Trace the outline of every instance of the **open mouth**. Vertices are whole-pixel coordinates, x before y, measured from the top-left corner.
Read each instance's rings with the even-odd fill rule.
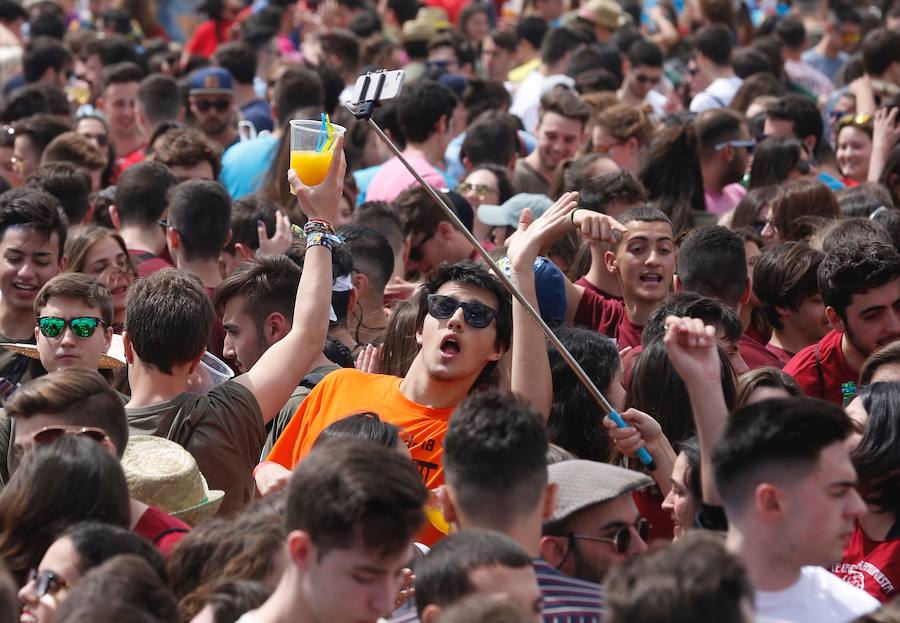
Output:
[[[647,273],[639,277],[642,283],[655,285],[656,284],[660,284],[664,281],[662,275],[655,273]]]
[[[28,293],[28,294],[36,292],[38,290],[37,286],[26,284],[17,284],[13,283],[13,289],[23,293]]]
[[[459,354],[460,350],[460,345],[456,338],[449,336],[442,340],[440,347],[441,352],[446,355],[450,355],[450,356]]]

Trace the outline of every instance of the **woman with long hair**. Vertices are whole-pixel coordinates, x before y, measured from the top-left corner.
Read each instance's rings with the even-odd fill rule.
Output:
[[[779,188],[778,193],[770,205],[769,214],[761,234],[766,244],[777,244],[789,241],[806,241],[824,224],[841,217],[840,207],[834,193],[824,184],[814,179],[802,178],[791,181]]]
[[[782,184],[786,181],[815,174],[815,168],[807,149],[801,141],[794,137],[779,136],[766,138],[756,146],[750,172],[749,189]]]
[[[900,584],[900,457],[900,419],[896,415],[896,405],[900,403],[900,382],[880,382],[865,386],[847,408],[857,430],[850,442],[859,441],[849,456],[857,473],[859,493],[868,506],[868,512],[859,519],[841,562],[831,570],[840,577],[850,580],[881,601],[886,602],[897,593],[892,589]]]
[[[0,559],[5,563],[20,587],[25,585],[30,570],[37,568],[47,549],[70,526],[85,520],[101,521],[128,529],[130,522],[128,487],[119,461],[102,445],[85,434],[69,434],[65,431],[51,442],[41,438],[51,436],[51,431],[38,431],[30,442],[34,447],[27,452],[18,469],[0,494]]]
[[[660,130],[641,156],[638,177],[648,191],[649,199],[671,219],[676,233],[704,224],[715,224],[715,215],[706,211],[706,206],[696,133],[690,125],[674,125]]]
[[[73,227],[66,238],[65,252],[68,262],[65,271],[83,273],[94,277],[109,290],[112,296],[114,312],[114,330],[119,333],[124,326],[127,294],[136,277],[137,273],[121,235],[112,230],[92,225]]]

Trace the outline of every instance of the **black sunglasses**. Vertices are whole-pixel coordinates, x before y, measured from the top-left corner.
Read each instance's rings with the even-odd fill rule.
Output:
[[[86,132],[82,132],[81,134],[86,137],[94,141],[100,147],[107,147],[109,140],[108,135],[104,134],[94,134]]]
[[[811,169],[811,165],[809,160],[801,160],[797,163],[796,168],[800,173],[804,175],[808,175]]]
[[[230,100],[225,99],[207,100],[200,99],[195,101],[194,104],[199,111],[204,113],[209,111],[211,108],[215,108],[217,112],[223,112],[227,111],[231,104]]]
[[[637,82],[641,84],[655,84],[659,82],[661,78],[648,76],[641,74],[634,74],[634,77]]]
[[[436,233],[436,229],[435,229],[421,239],[416,245],[411,247],[408,254],[409,261],[418,262],[422,260],[423,247]]]
[[[598,537],[571,533],[567,536],[572,540],[584,540],[613,543],[618,554],[625,554],[631,546],[632,535],[631,530],[632,527],[636,530],[641,539],[646,542],[649,536],[650,524],[644,517],[639,518],[634,526],[623,526],[618,529],[612,537]]]
[[[34,593],[37,598],[41,598],[50,593],[54,593],[60,589],[68,587],[68,583],[57,574],[49,570],[39,571],[32,569],[29,574],[28,582],[34,584]]]
[[[80,338],[88,338],[92,336],[99,325],[104,324],[104,322],[98,318],[92,317],[79,317],[68,320],[63,318],[46,316],[38,318],[38,324],[40,331],[45,337],[52,338],[58,337],[65,329],[67,324],[75,335]]]
[[[493,321],[497,314],[496,310],[480,303],[467,303],[446,295],[431,294],[427,295],[427,308],[430,315],[437,319],[446,319],[451,317],[458,308],[462,307],[466,324],[473,328],[479,329],[486,328]]]

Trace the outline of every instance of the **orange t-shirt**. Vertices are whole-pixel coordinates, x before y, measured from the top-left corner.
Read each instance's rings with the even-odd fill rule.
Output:
[[[402,430],[413,460],[426,485],[431,489],[443,484],[442,459],[442,444],[453,408],[433,408],[415,403],[405,397],[400,390],[401,379],[393,376],[368,374],[354,369],[342,369],[331,373],[318,383],[303,401],[282,434],[276,442],[267,460],[276,462],[291,470],[309,451],[321,431],[334,422],[346,416],[363,411],[375,412],[385,421],[395,425]]]
[[[369,374],[353,369],[340,369],[329,374],[313,388],[303,401],[266,459],[291,469],[308,453],[321,431],[334,422],[346,416],[363,411],[376,412],[381,419],[400,428],[413,460],[427,487],[432,490],[444,483],[442,464],[443,440],[453,408],[432,408],[412,402],[400,392],[402,379],[394,376]],[[431,546],[443,536],[432,524],[427,523],[416,539]]]

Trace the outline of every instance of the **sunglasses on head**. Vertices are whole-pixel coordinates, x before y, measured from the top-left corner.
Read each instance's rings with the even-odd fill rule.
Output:
[[[480,303],[472,302],[464,302],[449,296],[434,294],[429,294],[427,298],[428,314],[437,319],[449,319],[461,306],[463,310],[464,320],[470,327],[478,329],[487,328],[497,315],[496,310]]]
[[[485,184],[475,184],[464,182],[458,185],[456,192],[463,195],[470,192],[474,192],[480,199],[484,199],[488,193],[497,193],[497,190]]]
[[[752,155],[756,142],[753,140],[729,140],[715,145],[715,150],[720,151],[727,146],[730,146],[734,148],[746,148],[748,153]]]
[[[649,536],[650,524],[645,518],[639,518],[633,526],[623,526],[616,530],[613,536],[609,537],[598,537],[571,533],[567,536],[572,540],[583,540],[612,543],[618,554],[625,554],[629,549],[631,545],[632,535],[631,529],[634,528],[642,540],[646,542]]]
[[[54,572],[49,570],[38,571],[37,569],[32,569],[29,573],[28,582],[33,585],[33,589],[35,597],[40,598],[46,596],[47,594],[54,593],[69,586],[67,582]]]
[[[801,174],[806,175],[810,173],[811,168],[811,164],[809,160],[801,160],[797,163],[796,168]]]
[[[99,443],[104,441],[109,438],[107,434],[103,429],[92,427],[70,426],[57,425],[59,426],[47,426],[34,433],[31,438],[34,443],[38,444],[49,443],[58,439],[65,435],[85,436]]]
[[[211,108],[215,108],[216,111],[221,113],[227,111],[231,104],[229,100],[225,99],[209,100],[199,99],[194,101],[194,104],[199,112],[208,112]]]
[[[872,116],[868,114],[862,113],[853,114],[851,113],[842,115],[839,119],[839,124],[841,128],[851,125],[856,126],[870,126],[872,123]]]
[[[88,338],[93,335],[98,325],[105,324],[100,318],[90,317],[79,317],[68,320],[63,318],[46,316],[38,318],[38,324],[40,331],[45,337],[52,338],[56,338],[64,331],[67,324],[78,338]]]
[[[101,443],[109,439],[107,434],[104,430],[97,428],[66,425],[46,426],[39,430],[32,435],[30,443],[24,445],[16,444],[15,449],[15,455],[20,462],[26,453],[35,445],[51,443],[65,435],[70,435],[83,436],[96,442]]]

